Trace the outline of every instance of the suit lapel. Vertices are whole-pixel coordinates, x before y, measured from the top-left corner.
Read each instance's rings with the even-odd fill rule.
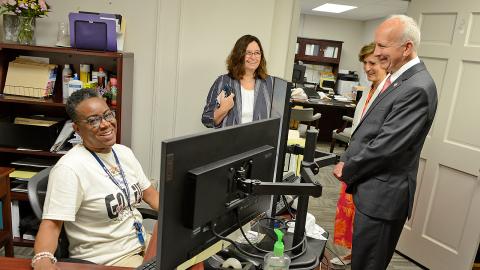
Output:
[[[378,95],[365,113],[363,117],[361,119],[357,127],[352,134],[352,136],[354,135],[356,130],[361,126],[364,121],[379,103],[381,102],[397,88],[398,88],[407,80],[416,73],[425,69],[427,68],[425,66],[422,60],[421,62],[413,66],[407,70],[388,87],[383,93],[379,93]]]

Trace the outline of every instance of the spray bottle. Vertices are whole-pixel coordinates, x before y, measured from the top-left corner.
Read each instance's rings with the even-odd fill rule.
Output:
[[[277,240],[274,245],[274,251],[266,254],[264,258],[264,270],[288,270],[291,260],[284,252],[283,236],[283,232],[279,229],[274,229],[277,236]]]

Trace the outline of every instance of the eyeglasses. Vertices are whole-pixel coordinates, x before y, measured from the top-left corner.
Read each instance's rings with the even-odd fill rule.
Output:
[[[113,122],[115,119],[115,112],[113,111],[107,111],[107,112],[102,115],[103,116],[97,116],[99,115],[88,117],[88,118],[84,120],[79,120],[85,122],[89,125],[94,128],[98,128],[100,125],[102,121],[102,119],[108,122]]]
[[[252,57],[253,56],[257,57],[261,56],[262,52],[261,54],[261,51],[253,51],[255,52],[250,51],[246,51],[246,56]]]

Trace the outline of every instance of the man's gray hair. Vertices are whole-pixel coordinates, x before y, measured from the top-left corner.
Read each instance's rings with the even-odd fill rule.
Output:
[[[400,21],[404,26],[402,38],[402,43],[404,43],[409,40],[412,41],[414,49],[412,50],[417,51],[418,48],[420,43],[421,35],[420,30],[417,24],[414,19],[408,16],[404,15],[393,15],[388,18],[389,19],[395,19]]]

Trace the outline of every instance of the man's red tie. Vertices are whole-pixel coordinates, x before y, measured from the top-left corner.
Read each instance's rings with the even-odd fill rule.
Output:
[[[392,76],[388,76],[388,77],[384,84],[380,93],[383,93],[391,84],[391,82],[390,77]]]

